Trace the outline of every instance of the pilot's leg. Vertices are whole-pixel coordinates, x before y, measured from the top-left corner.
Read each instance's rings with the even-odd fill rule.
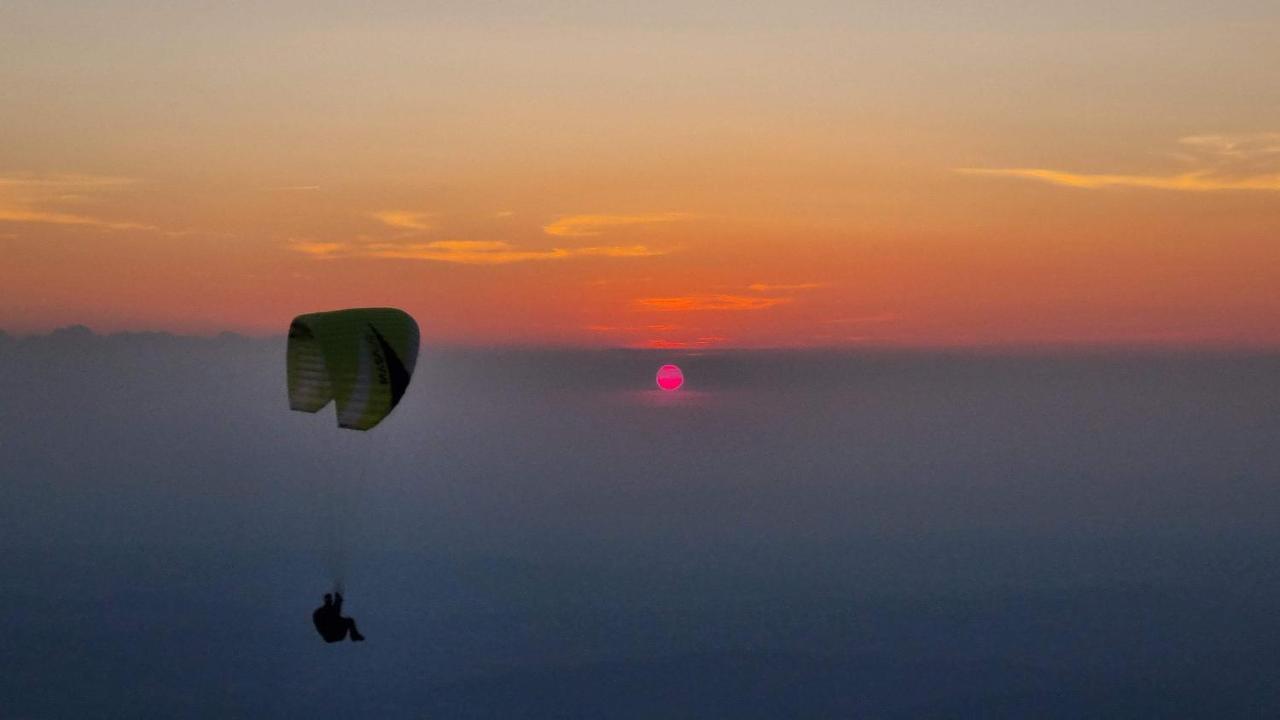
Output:
[[[356,627],[355,622],[353,618],[344,618],[345,626],[345,631],[349,634],[352,641],[358,642],[364,640],[364,636],[360,634]]]

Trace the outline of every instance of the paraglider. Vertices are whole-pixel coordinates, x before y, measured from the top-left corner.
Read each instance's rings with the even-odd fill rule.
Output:
[[[287,378],[290,409],[314,414],[333,401],[336,406],[338,425],[342,428],[367,431],[383,420],[398,404],[409,384],[419,350],[419,331],[416,322],[405,312],[392,308],[361,308],[308,314],[295,317],[289,328],[287,356]]]
[[[315,414],[333,402],[338,426],[350,430],[368,431],[384,420],[397,406],[407,389],[415,367],[419,348],[419,329],[413,318],[403,311],[392,308],[360,308],[299,315],[290,324],[287,347],[287,384],[290,410]],[[341,573],[336,573],[337,592],[325,595],[325,604],[313,612],[313,624],[327,643],[337,642],[349,636],[353,642],[365,639],[356,629],[354,619],[342,617]]]

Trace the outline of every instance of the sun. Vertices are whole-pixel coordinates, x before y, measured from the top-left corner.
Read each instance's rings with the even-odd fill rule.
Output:
[[[659,387],[665,391],[674,391],[680,388],[684,382],[684,376],[682,371],[677,365],[671,364],[666,364],[659,368],[656,377],[656,381]]]

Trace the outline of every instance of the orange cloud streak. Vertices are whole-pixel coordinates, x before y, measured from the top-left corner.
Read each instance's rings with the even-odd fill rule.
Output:
[[[47,209],[41,207],[65,201],[69,196],[95,193],[105,188],[113,188],[133,184],[133,180],[126,178],[83,175],[58,175],[38,178],[16,177],[0,177],[0,222],[37,223],[94,227],[114,230],[137,229],[154,230],[153,226],[135,222],[109,220],[78,213]]]
[[[755,283],[748,286],[749,290],[760,292],[785,291],[791,291],[815,289],[825,287],[826,283],[810,282],[805,283],[785,284]]]
[[[958,168],[957,172],[975,175],[998,176],[1030,179],[1063,186],[1087,189],[1096,189],[1110,187],[1132,187],[1153,189],[1200,192],[1239,190],[1268,191],[1280,191],[1280,173],[1259,175],[1232,179],[1217,176],[1201,171],[1170,175],[1083,174],[1036,168]]]
[[[686,296],[641,298],[632,302],[636,309],[668,312],[689,311],[735,311],[760,310],[791,302],[791,298],[742,296],[723,294],[688,295]]]
[[[431,228],[431,214],[422,212],[389,210],[370,213],[371,217],[390,227],[403,230],[425,231]]]
[[[543,250],[520,249],[508,243],[499,241],[469,241],[449,240],[424,243],[391,243],[385,242],[355,243],[295,241],[289,244],[293,250],[321,259],[330,259],[340,257],[363,257],[430,261],[476,265],[498,265],[532,261],[555,260],[587,256],[623,258],[645,257],[666,254],[664,251],[641,245],[627,246],[600,246],[577,248],[554,248]]]
[[[550,235],[571,237],[599,235],[605,229],[620,226],[669,222],[687,218],[685,213],[661,213],[642,215],[613,215],[591,214],[564,216],[543,227],[544,232]]]
[[[1195,169],[1173,174],[1076,173],[1042,168],[958,168],[957,172],[966,174],[1023,178],[1076,188],[1093,189],[1112,187],[1127,187],[1194,192],[1237,191],[1280,191],[1280,133],[1260,133],[1248,135],[1203,135],[1183,137],[1178,141],[1185,151],[1173,155]]]

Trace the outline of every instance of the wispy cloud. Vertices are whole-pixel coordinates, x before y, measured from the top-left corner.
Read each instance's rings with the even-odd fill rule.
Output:
[[[838,318],[833,318],[823,322],[827,324],[846,325],[878,324],[892,322],[902,319],[899,313],[888,312],[870,315]]]
[[[605,246],[585,247],[566,250],[571,255],[617,257],[646,257],[667,254],[668,251],[656,249],[643,245],[632,245],[630,246]]]
[[[693,311],[740,311],[761,310],[791,302],[792,298],[780,297],[745,296],[725,294],[703,294],[682,296],[641,298],[633,301],[633,309],[670,312]]]
[[[1242,135],[1200,135],[1184,137],[1178,141],[1184,150],[1175,156],[1192,167],[1178,172],[1142,174],[1102,173],[1085,173],[1043,168],[956,168],[957,172],[973,175],[1020,178],[1069,187],[1087,189],[1127,187],[1190,192],[1241,191],[1280,191],[1280,132]]]
[[[564,216],[543,227],[544,232],[550,235],[571,237],[600,235],[606,229],[622,226],[670,222],[688,218],[686,213],[659,213],[657,214],[625,215],[591,214]]]
[[[5,207],[0,204],[0,222],[31,223],[46,223],[51,224],[89,226],[105,229],[119,230],[134,229],[154,229],[153,226],[132,222],[113,221],[86,215],[35,210],[18,207]]]
[[[370,242],[349,243],[296,240],[290,243],[291,249],[322,259],[361,257],[429,261],[476,265],[497,265],[536,261],[560,260],[588,256],[623,258],[661,255],[664,251],[641,245],[627,246],[600,246],[576,248],[524,249],[499,241],[469,241],[451,240],[422,243]]]
[[[163,231],[163,236],[175,238],[202,237],[212,239],[230,239],[236,237],[234,233],[193,229],[182,229],[180,230],[171,230]]]
[[[1092,189],[1111,187],[1131,187],[1198,192],[1232,190],[1251,190],[1280,191],[1280,173],[1235,179],[1216,177],[1207,172],[1195,172],[1172,175],[1126,175],[1074,173],[1034,168],[985,169],[981,168],[962,168],[957,171],[968,174],[1013,177],[1036,180],[1069,187]]]
[[[49,188],[61,193],[71,190],[81,190],[93,188],[119,187],[133,184],[137,181],[131,178],[115,176],[101,176],[71,173],[64,173],[37,177],[33,176],[15,177],[0,177],[0,188]]]
[[[105,191],[133,184],[133,180],[127,178],[70,174],[41,177],[0,177],[0,222],[35,223],[90,227],[109,230],[154,229],[152,226],[137,222],[108,219],[64,208],[67,202],[80,201]]]
[[[812,282],[804,283],[782,284],[759,283],[755,283],[748,286],[748,289],[757,292],[784,292],[797,291],[821,288],[826,286],[826,283]]]
[[[814,344],[820,345],[825,344],[838,344],[861,343],[873,340],[873,338],[867,335],[855,334],[814,334],[809,336],[809,340]]]
[[[653,349],[680,349],[689,348],[689,343],[682,341],[677,341],[662,339],[652,339],[641,343],[641,347]]]
[[[317,242],[302,240],[294,240],[288,244],[293,250],[323,259],[332,259],[341,256],[346,246],[342,243],[334,242]]]
[[[660,349],[689,349],[704,348],[724,344],[727,340],[726,336],[711,334],[695,334],[708,333],[706,329],[682,329],[681,326],[667,323],[653,323],[640,325],[617,325],[597,324],[587,325],[583,329],[598,334],[616,336],[617,340],[633,347]],[[666,336],[654,337],[654,333]]]
[[[651,339],[640,343],[641,347],[653,349],[687,349],[704,348],[724,344],[728,339],[723,336],[707,336],[689,340]]]
[[[1280,133],[1237,134],[1210,134],[1184,137],[1179,140],[1181,144],[1209,153],[1225,157],[1250,158],[1261,156],[1280,156]]]
[[[485,241],[439,241],[428,243],[400,244],[375,244],[368,247],[366,254],[371,257],[431,261],[478,265],[495,265],[569,258],[571,253],[565,249],[534,250],[520,249],[505,242]]]
[[[424,231],[429,230],[432,226],[431,222],[433,215],[429,213],[398,210],[384,210],[370,213],[371,217],[388,226],[399,230]]]
[[[635,333],[658,332],[669,332],[679,330],[680,326],[672,324],[662,323],[654,323],[656,324],[636,325],[627,326],[598,324],[587,325],[584,329],[592,332],[609,334],[612,333]]]

